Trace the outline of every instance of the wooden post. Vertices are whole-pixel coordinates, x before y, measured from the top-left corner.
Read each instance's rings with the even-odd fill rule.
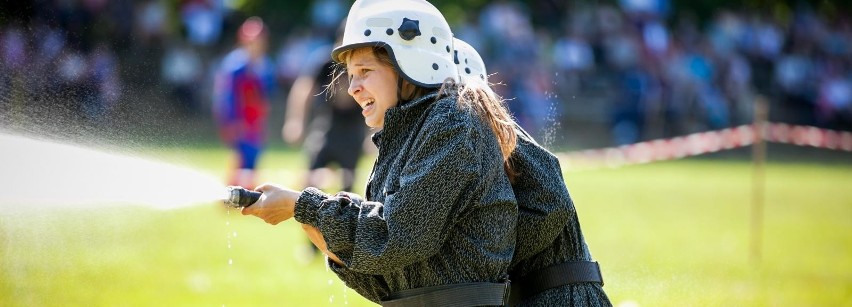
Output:
[[[759,265],[762,257],[762,237],[765,187],[764,186],[765,181],[764,166],[766,158],[766,145],[765,141],[768,125],[767,127],[768,105],[766,100],[763,96],[759,96],[755,99],[754,110],[754,140],[752,149],[753,165],[752,190],[751,223],[750,257],[753,265]]]

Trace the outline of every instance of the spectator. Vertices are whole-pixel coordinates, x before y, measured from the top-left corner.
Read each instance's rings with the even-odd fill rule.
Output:
[[[115,55],[106,43],[99,43],[95,49],[89,56],[88,62],[89,64],[88,78],[90,78],[93,89],[87,96],[89,96],[83,107],[85,115],[92,120],[103,121],[103,117],[107,115],[117,102],[121,95],[122,85],[118,74],[119,72],[118,61]]]
[[[359,106],[346,91],[348,84],[334,83],[332,79],[335,65],[328,56],[333,48],[331,39],[327,45],[316,49],[306,62],[308,63],[293,84],[288,95],[286,117],[282,130],[282,136],[287,143],[295,145],[301,143],[303,149],[308,155],[308,171],[304,185],[323,188],[327,188],[328,177],[333,171],[330,167],[338,167],[341,191],[353,191],[357,164],[362,156],[367,134]],[[318,254],[316,247],[310,243],[312,254]],[[316,61],[317,57],[324,61]]]
[[[135,27],[140,39],[140,43],[144,46],[156,46],[166,41],[167,31],[167,22],[168,12],[163,0],[148,0],[139,5],[138,12],[136,15],[136,23]]]
[[[217,42],[222,30],[224,14],[221,5],[219,1],[205,0],[187,0],[182,4],[180,14],[183,26],[186,30],[188,41],[194,45],[199,46],[210,46]]]
[[[238,32],[239,47],[226,55],[217,71],[214,100],[214,114],[219,126],[220,137],[225,144],[233,150],[237,158],[228,180],[228,184],[249,187],[255,187],[257,163],[265,142],[265,130],[270,98],[274,84],[274,68],[266,53],[269,31],[260,18],[252,16],[243,23]]]
[[[332,84],[333,63],[329,61],[306,69],[294,83],[287,100],[287,116],[281,133],[287,143],[297,144],[304,139],[304,146],[309,155],[309,174],[306,182],[308,186],[319,186],[326,182],[324,175],[328,173],[325,169],[336,164],[341,169],[341,187],[343,191],[353,191],[355,169],[362,153],[361,146],[366,136],[366,131],[358,104],[345,92],[345,87],[340,84]],[[316,52],[326,58],[332,48],[319,48]],[[303,130],[307,126],[307,133]]]
[[[199,113],[201,107],[199,102],[200,98],[197,92],[199,83],[202,79],[203,68],[201,59],[197,52],[184,42],[172,42],[169,46],[162,60],[161,69],[161,79],[169,89],[171,96],[175,101],[179,109],[184,115],[193,116]]]
[[[819,90],[817,100],[817,119],[820,126],[833,129],[852,130],[852,76],[848,75],[843,75],[842,71],[846,70],[841,59],[832,59],[829,63],[833,65],[828,65],[826,75],[820,82]]]

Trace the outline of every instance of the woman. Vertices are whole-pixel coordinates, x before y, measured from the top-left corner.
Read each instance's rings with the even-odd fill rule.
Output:
[[[514,250],[517,207],[507,175],[507,159],[516,144],[511,119],[503,105],[482,105],[457,95],[454,83],[459,78],[452,56],[452,34],[443,16],[429,3],[421,0],[395,1],[357,0],[348,16],[342,45],[333,51],[332,58],[345,66],[350,82],[348,92],[360,106],[367,125],[379,131],[372,138],[379,150],[364,198],[347,192],[329,195],[314,188],[298,191],[270,185],[257,187],[264,193],[258,203],[243,209],[243,214],[253,214],[274,225],[292,217],[304,225],[313,241],[329,256],[329,266],[348,286],[372,301],[388,306],[407,305],[504,305],[507,292],[507,272]]]
[[[513,172],[512,186],[519,208],[516,248],[510,271],[511,288],[510,305],[525,306],[612,306],[602,288],[603,283],[597,262],[593,262],[583,237],[577,215],[563,179],[557,158],[541,146],[519,126],[515,126],[517,137],[517,146],[509,159]],[[460,39],[454,43],[460,77],[464,87],[462,93],[484,99],[499,99],[489,86],[484,62],[473,47]]]

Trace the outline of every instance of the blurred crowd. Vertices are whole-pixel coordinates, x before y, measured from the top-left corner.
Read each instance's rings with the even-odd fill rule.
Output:
[[[125,44],[131,30],[120,21],[132,15],[132,11],[125,5],[127,1],[116,1],[115,5],[108,6],[105,1],[83,1],[79,3],[36,1],[32,6],[31,15],[9,20],[0,26],[0,77],[0,102],[14,108],[20,108],[24,105],[61,104],[76,111],[84,117],[95,120],[104,116],[119,102],[122,91],[118,56],[109,40],[94,37],[121,37]]]
[[[844,15],[828,20],[809,7],[795,7],[786,18],[768,12],[723,10],[714,12],[709,21],[702,24],[689,15],[673,15],[669,1],[621,0],[618,6],[600,5],[567,9],[562,23],[550,28],[534,28],[530,19],[531,13],[517,3],[502,1],[491,3],[474,19],[457,29],[457,35],[482,50],[495,79],[504,82],[503,96],[515,99],[510,105],[518,119],[533,131],[540,131],[566,103],[574,102],[567,97],[593,97],[592,92],[609,93],[603,102],[606,106],[603,120],[608,123],[615,144],[626,144],[656,137],[668,137],[697,131],[722,128],[751,122],[754,102],[759,94],[772,102],[772,120],[846,130],[852,129],[852,20]],[[580,104],[594,102],[578,99]]]
[[[611,4],[564,4],[545,14],[518,1],[491,1],[479,10],[463,12],[462,20],[450,20],[456,36],[476,47],[484,57],[496,90],[509,100],[509,107],[520,123],[539,136],[558,121],[594,121],[607,126],[613,144],[625,144],[647,139],[721,128],[751,122],[754,100],[761,95],[771,102],[770,120],[852,131],[852,20],[841,12],[828,18],[810,6],[790,7],[785,15],[776,11],[719,10],[703,20],[673,11],[669,0],[621,0]],[[213,75],[223,56],[233,47],[235,27],[249,17],[230,5],[240,1],[206,0],[165,1],[161,0],[34,0],[26,15],[0,23],[0,93],[1,103],[62,103],[93,120],[106,117],[139,82],[127,79],[122,66],[134,60],[157,71],[155,84],[186,116],[210,116]],[[328,47],[351,2],[342,0],[311,0],[304,26],[278,29],[272,22],[270,57],[274,59],[281,97],[272,103],[283,103],[288,89],[299,73],[326,62]],[[572,112],[579,109],[603,110],[598,113]]]

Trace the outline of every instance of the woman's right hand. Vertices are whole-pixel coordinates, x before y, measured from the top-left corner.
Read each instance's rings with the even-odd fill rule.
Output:
[[[257,202],[249,206],[242,208],[241,213],[244,215],[253,215],[259,217],[269,224],[276,225],[293,217],[295,213],[295,203],[301,194],[301,192],[270,184],[264,184],[254,189],[263,193]]]

